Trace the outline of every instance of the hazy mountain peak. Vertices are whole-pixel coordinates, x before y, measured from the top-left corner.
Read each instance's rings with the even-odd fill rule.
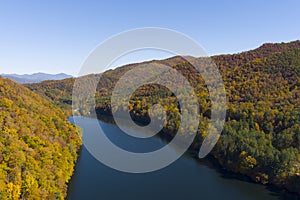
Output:
[[[32,83],[37,83],[48,80],[60,80],[73,77],[70,75],[68,75],[64,73],[54,74],[49,74],[41,72],[37,72],[39,73],[27,74],[20,75],[18,74],[1,74],[2,77],[11,79],[11,80],[21,84]]]

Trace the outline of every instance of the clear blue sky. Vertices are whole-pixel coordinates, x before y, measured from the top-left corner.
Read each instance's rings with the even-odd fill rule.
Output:
[[[56,0],[50,1],[33,1],[0,1],[0,73],[26,73],[41,72],[56,73],[63,72],[76,75],[81,64],[88,55],[100,42],[113,35],[129,29],[145,27],[160,27],[173,29],[188,35],[202,45],[210,55],[238,52],[255,48],[266,42],[279,42],[300,39],[300,0],[252,0],[246,1],[238,0],[218,1],[214,0],[196,1],[141,1],[75,1],[62,1]],[[142,60],[146,58],[136,56],[132,61]]]

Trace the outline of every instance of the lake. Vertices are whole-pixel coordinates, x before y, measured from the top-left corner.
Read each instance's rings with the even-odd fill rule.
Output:
[[[74,174],[69,184],[67,199],[72,200],[92,199],[107,200],[117,200],[121,199],[136,200],[173,199],[171,200],[208,199],[253,199],[257,200],[276,199],[285,199],[279,193],[270,190],[265,186],[237,179],[229,176],[215,167],[206,159],[200,161],[191,157],[189,154],[184,155],[175,162],[167,167],[157,171],[143,174],[134,174],[117,171],[104,165],[91,156],[87,149],[83,146],[76,166]],[[99,123],[109,139],[122,148],[137,152],[146,152],[160,148],[166,144],[158,137],[153,137],[145,139],[140,139],[131,137],[124,133],[114,124],[99,121]],[[89,125],[94,119],[82,117],[77,117],[77,121],[85,133],[93,131]]]

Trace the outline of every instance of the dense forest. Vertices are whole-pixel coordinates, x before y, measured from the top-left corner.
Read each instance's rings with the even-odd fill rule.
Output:
[[[212,58],[218,67],[224,81],[228,101],[227,108],[226,122],[220,139],[210,155],[218,161],[220,165],[230,171],[251,177],[254,181],[266,184],[271,184],[300,194],[300,81],[300,40],[288,43],[265,44],[257,49],[237,54],[213,56]],[[128,104],[132,118],[138,122],[149,123],[149,108],[155,103],[163,104],[167,114],[167,119],[162,134],[173,135],[180,125],[180,117],[181,113],[176,96],[166,88],[155,84],[141,86],[134,94]],[[191,64],[181,57],[174,57],[164,60],[147,62],[148,64],[155,63],[165,64],[175,69],[187,78],[196,91],[199,103],[200,119],[198,133],[191,148],[198,150],[206,134],[206,129],[210,118],[211,104],[204,80]],[[95,109],[99,117],[111,114],[110,97],[115,84],[122,75],[139,64],[131,64],[103,73],[96,94],[96,107],[92,109],[88,106],[81,110],[81,114],[85,115]],[[70,110],[72,102],[72,89],[75,79],[66,79],[61,81],[48,81],[37,84],[27,85],[30,89],[51,100],[61,107]],[[86,81],[86,85],[81,85],[86,88],[89,84],[88,77],[83,77]],[[202,58],[194,58],[201,60]]]
[[[16,200],[21,199],[65,199],[67,188],[67,184],[73,172],[77,157],[77,153],[81,144],[81,140],[76,127],[68,122],[68,117],[63,110],[57,108],[54,104],[23,86],[6,79],[0,78],[0,141],[0,199]]]

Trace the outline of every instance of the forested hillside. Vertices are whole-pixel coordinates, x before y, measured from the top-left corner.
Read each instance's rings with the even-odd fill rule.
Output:
[[[231,171],[249,176],[252,180],[266,184],[270,183],[300,194],[300,89],[300,40],[288,43],[272,44],[265,44],[254,50],[232,55],[221,55],[212,57],[219,69],[225,84],[228,101],[226,123],[220,139],[210,155],[217,159],[221,166]],[[149,122],[148,110],[152,104],[157,103],[163,104],[168,117],[162,134],[174,135],[180,124],[180,110],[177,99],[170,91],[163,87],[151,84],[140,87],[132,97],[128,105],[132,116],[136,120],[142,122]],[[210,117],[211,107],[208,92],[203,79],[189,63],[179,57],[175,57],[166,60],[149,62],[159,62],[173,67],[187,78],[195,89],[197,93],[200,109],[200,120],[198,134],[191,148],[198,149],[206,135],[205,131]],[[98,86],[98,91],[96,95],[96,111],[98,116],[111,114],[110,99],[111,92],[119,78],[127,71],[138,64],[132,64],[108,71],[104,73]],[[60,106],[71,108],[71,95],[74,78],[60,81],[49,81],[38,84],[26,85],[31,89],[48,98],[55,100]],[[86,114],[90,110],[81,110],[81,113]]]
[[[32,200],[35,199],[64,199],[67,189],[67,183],[71,177],[77,156],[77,151],[81,144],[81,140],[78,134],[77,128],[68,122],[68,118],[62,110],[56,107],[49,101],[34,93],[25,87],[6,79],[0,78],[0,169],[0,199],[7,199],[11,200],[24,199]]]

